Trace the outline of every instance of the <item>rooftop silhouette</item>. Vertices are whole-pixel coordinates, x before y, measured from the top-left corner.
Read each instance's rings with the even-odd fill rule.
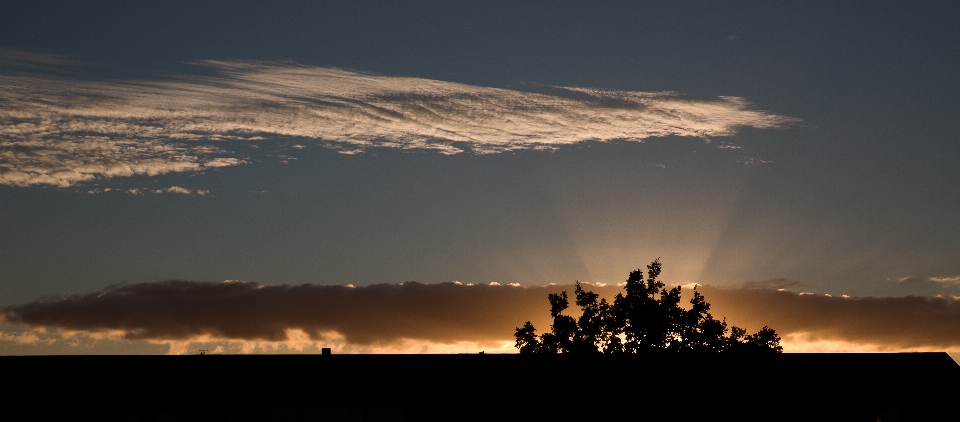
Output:
[[[737,420],[857,420],[872,421],[941,420],[957,395],[960,367],[945,353],[731,355],[727,354],[679,354],[662,352],[627,355],[509,355],[487,354],[453,355],[245,355],[133,356],[0,356],[4,382],[9,392],[4,394],[5,414],[30,419],[62,420],[93,417],[99,420],[256,421],[426,421],[449,420],[650,420],[714,420],[735,415]]]

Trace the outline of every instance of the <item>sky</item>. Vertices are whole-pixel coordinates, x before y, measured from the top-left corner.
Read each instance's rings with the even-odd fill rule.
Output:
[[[754,331],[767,324],[781,334],[785,351],[945,351],[960,357],[960,41],[960,5],[949,2],[737,2],[481,2],[170,2],[6,1],[0,4],[0,355],[61,354],[296,353],[330,347],[339,353],[514,352],[513,331],[529,319],[541,330],[549,327],[547,295],[581,282],[612,299],[630,272],[660,258],[666,284],[701,287],[714,315]]]

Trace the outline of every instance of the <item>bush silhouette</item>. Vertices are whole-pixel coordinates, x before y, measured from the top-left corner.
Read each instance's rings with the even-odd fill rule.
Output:
[[[780,338],[773,329],[766,326],[756,333],[748,334],[740,327],[728,327],[725,320],[715,320],[710,313],[710,305],[695,287],[689,310],[680,306],[681,287],[668,290],[658,278],[662,269],[658,258],[647,266],[647,280],[643,276],[643,271],[638,269],[630,273],[625,286],[625,294],[618,293],[612,305],[591,291],[584,291],[577,281],[575,296],[576,305],[582,309],[582,315],[577,319],[562,313],[570,306],[567,292],[548,295],[552,320],[551,331],[538,336],[530,320],[515,330],[516,346],[521,354],[546,353],[640,353],[650,351],[751,353],[781,353]]]

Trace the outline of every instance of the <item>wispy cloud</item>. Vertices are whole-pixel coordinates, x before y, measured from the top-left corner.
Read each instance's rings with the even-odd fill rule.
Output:
[[[929,277],[929,281],[946,284],[960,284],[960,276],[952,276],[948,277]]]
[[[205,61],[196,63],[216,71],[213,76],[186,75],[149,80],[93,80],[21,71],[28,65],[7,67],[16,70],[0,76],[0,184],[16,186],[51,185],[64,187],[93,180],[125,176],[197,171],[246,163],[243,156],[218,140],[262,141],[277,137],[317,141],[348,154],[372,147],[435,150],[448,155],[462,152],[489,153],[523,149],[551,149],[584,141],[639,140],[666,136],[709,137],[733,135],[741,127],[779,128],[798,120],[754,109],[741,97],[694,99],[670,92],[653,93],[558,87],[550,94],[483,87],[419,78],[385,76],[346,70],[279,63]],[[58,62],[52,59],[20,57],[25,64]]]
[[[759,157],[743,157],[738,161],[742,164],[750,166],[759,166],[769,164],[771,163],[771,161],[763,159]]]
[[[153,190],[153,193],[161,194],[164,193],[170,193],[186,195],[197,195],[201,196],[209,194],[209,190],[197,190],[186,188],[179,186],[173,186],[166,188]]]
[[[212,168],[237,165],[245,162],[241,158],[221,156],[228,153],[216,146],[186,144],[157,139],[112,139],[108,136],[77,135],[71,139],[61,138],[53,139],[30,135],[18,138],[9,134],[15,127],[0,129],[5,140],[0,145],[0,184],[15,186],[46,185],[65,187],[97,179],[141,175],[153,176],[173,172],[194,172]]]
[[[549,329],[547,294],[564,290],[572,292],[573,286],[520,287],[507,285],[454,283],[426,284],[412,282],[363,286],[279,285],[269,286],[237,281],[216,283],[170,281],[114,286],[98,292],[1,308],[0,317],[4,322],[53,333],[59,331],[120,340],[137,340],[174,345],[185,351],[186,344],[225,341],[239,351],[261,351],[283,346],[284,350],[313,350],[319,344],[337,344],[344,351],[397,351],[426,346],[427,350],[448,350],[455,345],[509,344],[516,327],[529,320],[542,329]],[[953,297],[914,297],[858,298],[749,287],[730,289],[700,284],[698,288],[712,305],[713,315],[753,331],[765,324],[775,328],[794,347],[852,347],[857,350],[955,350],[960,348],[960,299]],[[610,285],[584,285],[609,299],[623,288]],[[10,338],[5,341],[34,341],[34,337]]]
[[[748,281],[743,284],[743,288],[748,289],[761,289],[772,290],[783,289],[785,290],[792,287],[802,287],[804,284],[798,281],[781,278],[777,279],[772,279],[760,281]]]
[[[179,186],[171,186],[171,187],[156,189],[132,188],[119,190],[111,188],[95,188],[87,190],[87,193],[92,194],[97,194],[109,192],[120,192],[132,195],[143,195],[148,193],[157,194],[171,193],[176,194],[196,196],[203,196],[209,194],[210,190],[197,190],[186,188]]]
[[[0,68],[9,71],[25,71],[53,73],[60,73],[69,72],[73,69],[90,66],[90,64],[65,56],[53,54],[40,54],[0,47]]]
[[[913,291],[921,291],[930,294],[936,294],[941,293],[955,289],[960,286],[960,276],[931,276],[927,277],[913,276],[906,276],[895,279],[896,283],[904,288]]]

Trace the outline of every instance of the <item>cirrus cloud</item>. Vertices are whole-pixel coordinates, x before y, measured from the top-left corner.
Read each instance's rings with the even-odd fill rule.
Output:
[[[552,149],[585,141],[642,140],[653,137],[678,136],[703,138],[732,135],[740,128],[780,128],[799,120],[755,109],[742,97],[695,99],[671,92],[637,92],[554,86],[550,94],[476,86],[421,78],[386,76],[348,70],[281,63],[204,61],[195,64],[215,71],[213,75],[184,75],[147,80],[91,80],[69,75],[30,71],[38,63],[53,66],[64,59],[13,55],[31,66],[0,63],[10,70],[0,78],[0,184],[14,186],[49,185],[64,187],[97,179],[194,171],[244,164],[249,161],[219,141],[234,140],[260,142],[279,137],[316,141],[349,154],[373,147],[440,151],[444,154],[491,153],[524,149]]]

